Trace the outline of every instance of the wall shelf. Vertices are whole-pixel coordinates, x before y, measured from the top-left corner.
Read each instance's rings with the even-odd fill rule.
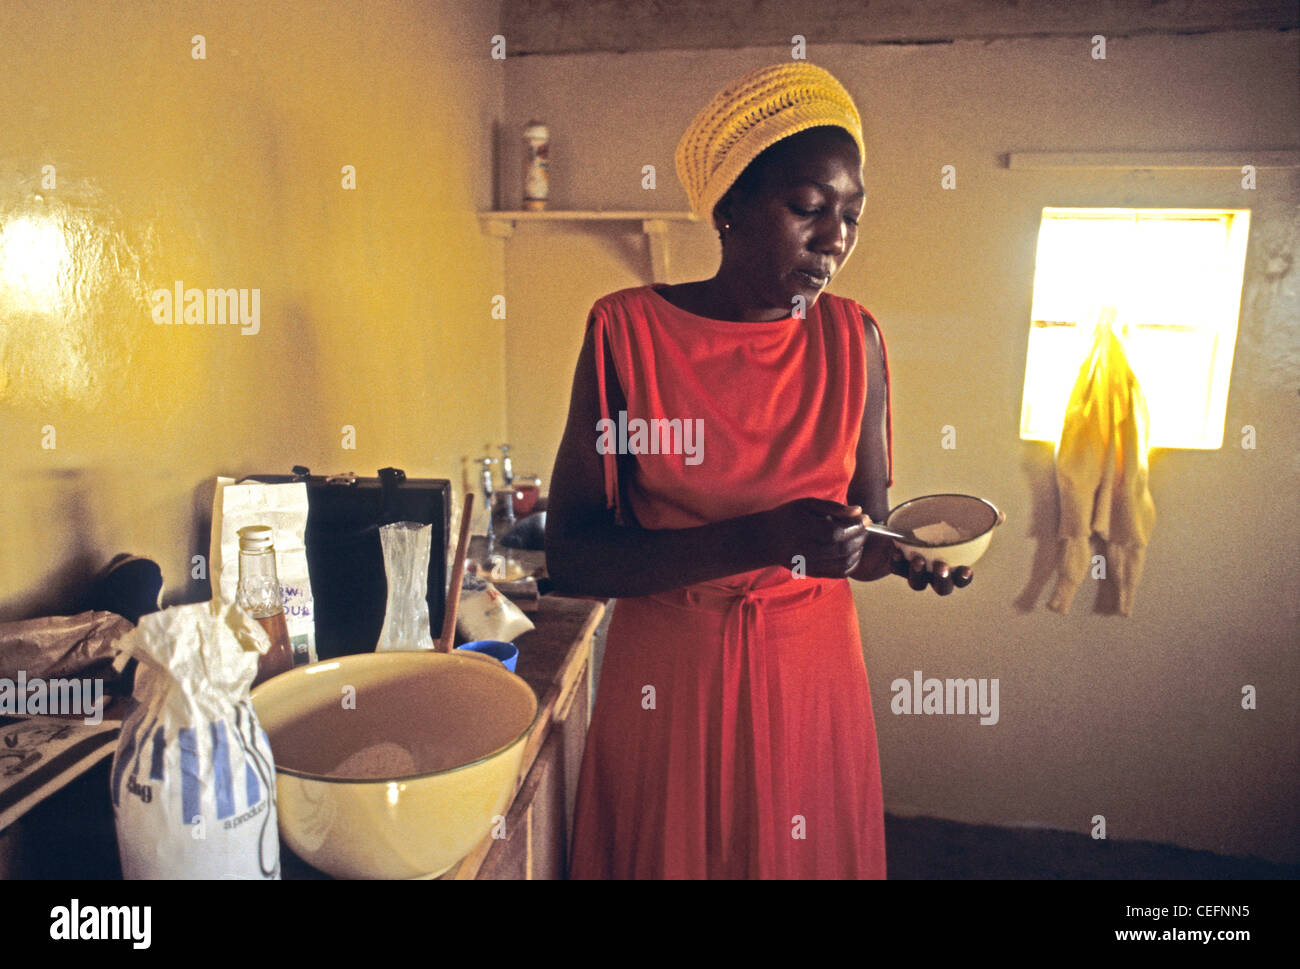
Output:
[[[666,282],[669,271],[669,256],[666,236],[670,222],[697,222],[697,217],[692,212],[640,210],[618,211],[575,210],[504,210],[479,212],[478,216],[483,231],[492,236],[507,239],[513,235],[516,225],[521,222],[565,222],[596,221],[641,222],[641,232],[646,236],[651,258],[653,282]]]
[[[1006,155],[1006,167],[1015,170],[1073,169],[1146,170],[1237,170],[1248,164],[1260,168],[1287,168],[1300,167],[1300,151],[1243,149],[1239,151],[1163,151],[1141,152],[1011,152]]]

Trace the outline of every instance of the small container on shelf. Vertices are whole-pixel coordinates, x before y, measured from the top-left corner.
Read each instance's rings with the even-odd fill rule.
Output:
[[[542,211],[546,209],[549,195],[549,133],[546,125],[539,121],[534,120],[529,122],[524,131],[524,187],[523,208],[528,211]]]

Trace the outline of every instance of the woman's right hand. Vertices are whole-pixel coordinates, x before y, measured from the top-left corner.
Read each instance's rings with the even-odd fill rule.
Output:
[[[810,577],[827,578],[844,578],[853,570],[859,562],[868,533],[863,523],[863,512],[861,508],[823,499],[803,497],[756,515],[757,539],[770,562]]]

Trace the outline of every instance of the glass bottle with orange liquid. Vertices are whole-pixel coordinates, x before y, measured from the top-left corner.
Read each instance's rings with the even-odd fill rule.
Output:
[[[278,580],[272,527],[263,525],[253,525],[239,529],[239,575],[237,604],[258,621],[271,640],[271,648],[259,657],[257,673],[252,686],[293,668],[294,656],[289,637],[281,590]]]

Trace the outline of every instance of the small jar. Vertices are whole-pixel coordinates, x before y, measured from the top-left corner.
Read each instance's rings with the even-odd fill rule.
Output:
[[[529,122],[524,131],[524,181],[523,206],[526,211],[545,211],[549,195],[549,132],[547,126],[539,121],[534,120]]]
[[[257,672],[251,686],[294,668],[294,653],[289,636],[281,589],[278,579],[272,527],[263,525],[251,525],[239,529],[239,577],[237,589],[237,604],[260,624],[270,639],[270,650],[259,656]]]
[[[530,515],[540,496],[540,488],[541,480],[539,476],[532,474],[521,474],[516,477],[513,484],[514,496],[514,510],[517,517],[522,518]]]

